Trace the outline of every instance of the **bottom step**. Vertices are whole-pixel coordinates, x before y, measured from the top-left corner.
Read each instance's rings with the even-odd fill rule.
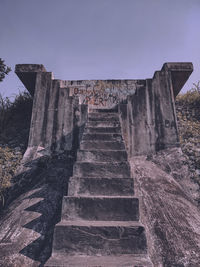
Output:
[[[134,256],[130,255],[114,256],[83,256],[85,255],[78,256],[80,255],[74,256],[68,256],[61,254],[53,254],[52,256],[45,265],[45,267],[98,267],[153,267],[153,266],[149,258],[145,255],[140,255]]]
[[[71,255],[75,255],[100,256],[98,255],[105,256],[128,254],[133,255],[147,254],[147,248],[145,232],[144,226],[137,222],[115,221],[82,221],[62,221],[55,226],[53,248],[54,253],[65,254],[66,256]]]
[[[81,256],[66,256],[62,254],[54,254],[48,261],[45,265],[45,267],[98,267],[153,267],[153,265],[150,260],[146,255],[140,255],[134,256],[130,255],[114,256]]]

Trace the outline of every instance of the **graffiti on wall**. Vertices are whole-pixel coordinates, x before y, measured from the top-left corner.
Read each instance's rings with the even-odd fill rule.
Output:
[[[96,106],[99,108],[112,107],[116,105],[120,102],[122,102],[127,99],[127,95],[133,95],[138,87],[137,81],[133,80],[121,80],[119,81],[83,81],[82,83],[78,84],[78,80],[75,84],[68,84],[68,88],[70,88],[70,96],[78,96],[79,98],[79,103],[82,104],[86,104],[90,106]]]
[[[82,90],[78,88],[74,88],[74,95],[77,96],[77,94],[80,98],[82,104],[86,104],[91,105],[100,106],[115,105],[119,103],[119,97],[117,93],[114,93],[108,88],[107,87],[105,91],[101,90],[94,90],[96,89],[90,90]]]

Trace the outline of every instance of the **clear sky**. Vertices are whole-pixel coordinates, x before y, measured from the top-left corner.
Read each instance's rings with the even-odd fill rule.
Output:
[[[182,91],[183,92],[191,88],[193,82],[200,80],[200,0],[0,0],[0,57],[4,59],[6,64],[14,70],[0,84],[0,91],[5,96],[10,96],[24,88],[14,72],[15,64],[28,63],[34,63],[43,64],[48,71],[52,71],[56,79],[127,79],[140,79],[151,78],[155,70],[160,70],[164,62],[194,62],[194,71]]]

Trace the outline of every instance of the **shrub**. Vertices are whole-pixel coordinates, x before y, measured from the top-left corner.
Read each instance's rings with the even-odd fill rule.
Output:
[[[10,186],[12,177],[14,176],[27,146],[30,124],[32,109],[32,99],[31,95],[27,92],[21,92],[15,96],[14,101],[12,101],[7,97],[4,98],[0,93],[0,210],[4,203],[4,196],[7,190]]]
[[[200,80],[197,84],[193,83],[193,88],[190,89],[190,90],[183,94],[179,94],[176,98],[176,102],[177,101],[182,104],[187,104],[200,105]]]
[[[7,97],[4,98],[0,93],[0,139],[2,136],[11,135],[15,129],[18,131],[20,129],[20,125],[22,125],[26,123],[30,123],[30,118],[32,110],[32,97],[29,93],[24,91],[25,92],[19,92],[19,94],[15,96],[15,97],[14,101],[12,101]]]

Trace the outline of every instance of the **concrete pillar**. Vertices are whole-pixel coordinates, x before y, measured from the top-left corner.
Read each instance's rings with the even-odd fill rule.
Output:
[[[47,154],[49,155],[52,153],[67,150],[71,150],[73,141],[74,119],[75,99],[69,96],[69,88],[60,88],[61,80],[52,80],[52,73],[46,71],[42,65],[23,64],[21,65],[16,65],[16,73],[22,81],[33,97],[33,106],[30,130],[28,147],[24,157],[28,160]]]
[[[122,127],[125,138],[129,156],[133,156],[147,154],[163,149],[176,146],[179,146],[179,141],[175,108],[174,97],[178,94],[182,87],[189,77],[193,70],[192,63],[165,63],[160,71],[156,71],[152,79],[148,79],[137,82],[144,85],[137,87],[135,93],[127,97],[127,109],[121,104],[119,105],[119,109]]]

